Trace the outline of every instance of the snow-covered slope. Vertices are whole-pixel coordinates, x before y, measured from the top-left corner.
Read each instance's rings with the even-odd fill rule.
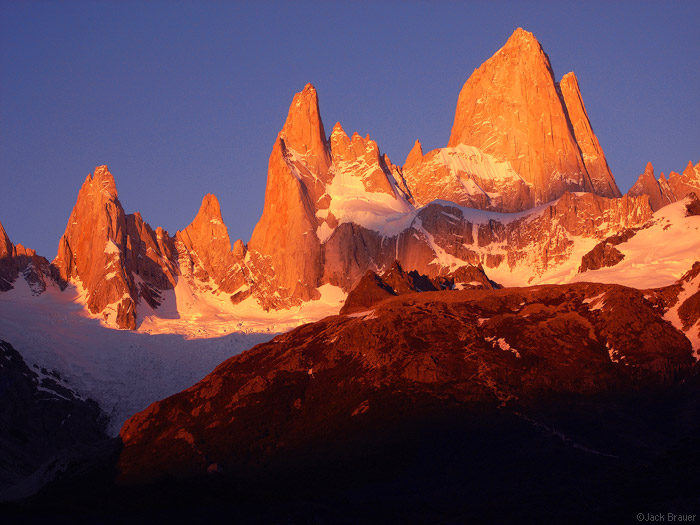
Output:
[[[0,295],[0,338],[8,341],[18,350],[30,367],[35,364],[60,373],[64,380],[82,395],[92,397],[111,418],[109,430],[114,435],[128,417],[153,402],[182,390],[199,380],[225,359],[271,338],[274,332],[254,333],[233,332],[217,337],[193,339],[181,333],[151,333],[109,329],[85,314],[86,310],[77,290],[71,289],[61,292],[51,285],[44,294],[34,297],[24,279],[18,279],[13,290]]]
[[[646,227],[637,232],[632,238],[616,247],[625,257],[622,261],[613,266],[576,274],[568,282],[579,282],[584,281],[622,284],[627,286],[644,289],[666,286],[675,283],[696,261],[700,261],[700,216],[686,216],[687,199],[666,206],[657,211]],[[566,282],[555,275],[546,282]],[[573,269],[574,264],[568,265]]]
[[[417,204],[422,205],[438,199],[447,200],[466,206],[482,209],[497,210],[505,210],[524,209],[518,202],[531,193],[532,185],[527,183],[513,169],[509,161],[499,160],[473,146],[460,144],[453,147],[436,149],[405,164],[403,171],[404,177]]]

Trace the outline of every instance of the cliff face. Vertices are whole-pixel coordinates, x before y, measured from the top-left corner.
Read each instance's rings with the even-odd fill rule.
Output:
[[[160,304],[160,290],[174,287],[176,270],[173,259],[172,239],[160,227],[155,233],[139,214],[126,215],[119,200],[114,179],[106,166],[100,166],[84,180],[64,234],[59,242],[58,253],[52,264],[56,269],[61,280],[80,284],[86,294],[86,304],[92,314],[101,314],[106,323],[122,329],[135,329],[137,320],[136,305],[143,299],[154,308]]]
[[[382,221],[381,213],[386,209],[397,213],[411,211],[406,197],[393,175],[399,172],[373,141],[355,134],[350,139],[340,125],[335,125],[329,141],[325,139],[323,123],[320,116],[316,91],[310,84],[292,100],[287,119],[270,155],[264,211],[248,245],[253,261],[249,267],[252,278],[270,294],[279,291],[282,306],[318,298],[317,287],[323,283],[326,264],[333,266],[337,253],[326,251],[322,244],[342,223]]]

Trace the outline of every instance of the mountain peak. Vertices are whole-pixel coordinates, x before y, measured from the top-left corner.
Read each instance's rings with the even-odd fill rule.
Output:
[[[113,176],[110,172],[107,165],[95,166],[93,173],[88,175],[83,186],[84,188],[87,184],[100,191],[100,194],[106,196],[110,199],[116,199],[118,196],[115,180]]]
[[[564,80],[563,93],[555,81],[549,59],[537,40],[531,33],[519,28],[513,33],[504,46],[478,68],[469,78],[460,92],[448,147],[473,146],[490,155],[498,162],[507,162],[532,190],[528,192],[527,201],[518,204],[523,209],[554,200],[567,191],[591,191],[604,196],[619,196],[619,192],[591,126],[580,96],[576,77],[570,73]],[[591,169],[586,165],[584,155],[591,155]]]
[[[652,162],[648,162],[646,165],[644,175],[649,174],[652,176],[654,176],[654,168]]]
[[[419,140],[417,139],[414,144],[414,145],[407,156],[406,160],[404,165],[408,165],[412,164],[418,160],[423,157],[423,153],[422,146]]]
[[[291,103],[286,121],[280,133],[280,137],[284,140],[286,146],[301,154],[313,153],[319,156],[324,155],[327,147],[325,131],[320,114],[317,92],[313,85],[307,84],[301,92],[295,94]]]
[[[535,49],[542,50],[541,45],[534,35],[533,33],[527,31],[520,27],[518,27],[511,35],[506,42],[504,47],[523,47],[528,48],[534,45]]]
[[[203,197],[202,201],[197,217],[198,218],[200,217],[210,219],[215,219],[223,222],[221,214],[219,202],[217,198],[214,194],[208,193]]]
[[[12,244],[8,236],[1,223],[0,224],[0,258],[12,255]]]

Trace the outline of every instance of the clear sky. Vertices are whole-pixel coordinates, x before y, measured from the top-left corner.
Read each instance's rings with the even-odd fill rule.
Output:
[[[248,240],[262,211],[268,157],[293,95],[309,81],[316,86],[327,133],[338,120],[347,132],[369,133],[396,164],[402,164],[417,137],[426,151],[447,145],[459,90],[473,70],[500,48],[517,26],[533,32],[548,53],[557,79],[570,70],[576,71],[591,121],[622,191],[626,191],[650,160],[658,172],[681,171],[689,160],[700,161],[700,1],[511,2],[493,1],[453,2],[277,2],[121,1],[41,2],[0,0],[0,219],[14,243],[21,242],[52,259],[83,179],[96,165],[107,164],[116,179],[120,199],[127,213],[140,211],[152,227],[162,226],[172,234],[192,221],[206,192],[217,194],[231,237]]]

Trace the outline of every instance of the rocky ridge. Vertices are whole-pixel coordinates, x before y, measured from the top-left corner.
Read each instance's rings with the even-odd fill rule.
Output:
[[[334,316],[297,329],[225,362],[199,383],[181,393],[154,404],[128,421],[119,433],[125,445],[118,463],[123,481],[150,481],[164,474],[179,477],[201,476],[214,464],[218,470],[231,473],[293,453],[322,435],[324,428],[343,428],[346,433],[374,413],[387,414],[394,407],[406,414],[422,396],[466,406],[518,407],[568,393],[589,395],[673,384],[692,373],[695,365],[690,341],[664,317],[693,299],[682,295],[689,282],[697,295],[700,282],[691,273],[676,285],[662,289],[642,291],[615,285],[584,283],[511,289],[428,292],[389,297],[362,314]]]
[[[681,200],[691,193],[700,194],[700,162],[694,165],[690,161],[681,175],[672,171],[667,179],[662,172],[658,179],[654,176],[654,169],[651,162],[647,163],[645,170],[626,194],[632,196],[648,195],[652,209],[656,211],[669,204]]]
[[[12,289],[17,278],[21,275],[30,287],[33,295],[38,295],[45,291],[47,284],[52,282],[51,267],[46,259],[36,254],[34,250],[26,248],[21,244],[14,245],[0,223],[0,292],[8,291]]]
[[[490,289],[501,288],[498,284],[490,281],[480,266],[464,266],[448,276],[430,278],[414,270],[407,272],[402,268],[399,262],[395,261],[390,268],[380,275],[370,270],[362,277],[349,293],[339,313],[342,315],[360,311],[365,311],[370,307],[388,298],[409,293],[445,290],[482,289]]]

